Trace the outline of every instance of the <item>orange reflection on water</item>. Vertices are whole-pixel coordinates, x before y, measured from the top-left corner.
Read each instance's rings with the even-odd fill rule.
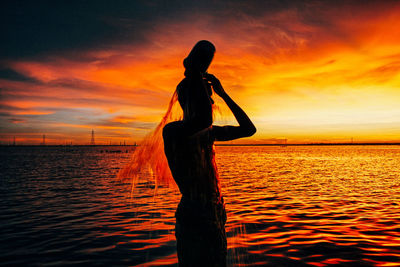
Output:
[[[398,216],[400,212],[398,191],[400,158],[400,146],[351,146],[289,147],[224,147],[216,146],[217,163],[221,179],[222,193],[225,199],[228,219],[226,227],[229,251],[228,264],[235,266],[246,266],[261,265],[265,266],[294,265],[302,263],[317,266],[325,266],[335,264],[373,264],[377,266],[389,266],[400,261],[400,222]],[[132,208],[135,219],[126,224],[127,232],[136,232],[140,234],[131,237],[136,247],[131,250],[142,253],[147,253],[161,247],[165,247],[166,251],[174,250],[174,213],[180,197],[176,189],[160,186],[154,196],[154,181],[151,177],[141,176],[133,193]],[[175,262],[171,252],[150,261],[151,264],[161,265],[165,262]]]

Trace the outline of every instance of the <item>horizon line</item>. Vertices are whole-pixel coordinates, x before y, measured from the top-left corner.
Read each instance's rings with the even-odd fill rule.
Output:
[[[347,145],[351,146],[352,145],[400,145],[400,142],[363,142],[351,143],[345,142],[335,143],[317,142],[315,143],[299,143],[281,144],[259,143],[242,143],[232,144],[216,143],[215,146],[279,146],[283,147],[288,146],[330,146],[339,145],[343,146]],[[39,144],[0,144],[0,147],[18,147],[16,146],[23,147],[95,147],[116,146],[120,146],[133,147],[140,146],[140,144],[133,145],[109,144],[97,144],[93,145],[87,144],[75,144],[71,145],[59,144],[51,144],[47,145]]]

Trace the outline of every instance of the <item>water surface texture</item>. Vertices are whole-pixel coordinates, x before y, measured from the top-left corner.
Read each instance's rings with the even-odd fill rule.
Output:
[[[227,210],[228,264],[233,266],[395,266],[400,264],[400,146],[322,146],[274,147],[250,146],[246,147],[216,147],[217,163]],[[161,186],[156,190],[150,174],[144,173],[134,191],[128,182],[122,182],[114,178],[117,172],[129,159],[131,147],[0,147],[0,195],[0,264],[5,266],[16,265],[44,266],[59,265],[148,266],[177,264],[174,231],[174,213],[179,200],[179,193],[174,189]]]

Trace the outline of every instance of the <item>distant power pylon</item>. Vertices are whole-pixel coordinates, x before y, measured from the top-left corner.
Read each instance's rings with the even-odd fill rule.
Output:
[[[91,140],[90,145],[95,145],[94,131],[92,128],[91,136]]]
[[[45,140],[45,134],[43,134],[43,140],[41,144],[41,145],[45,146],[46,145]]]

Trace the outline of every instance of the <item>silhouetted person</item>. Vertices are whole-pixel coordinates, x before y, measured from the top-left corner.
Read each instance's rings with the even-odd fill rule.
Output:
[[[164,148],[170,169],[182,195],[181,199],[176,212],[176,225],[177,253],[180,266],[226,266],[227,246],[225,229],[226,215],[223,199],[220,194],[219,181],[214,156],[214,141],[226,141],[253,135],[257,130],[243,110],[234,102],[224,90],[219,80],[213,75],[206,73],[215,53],[215,48],[213,44],[204,40],[197,43],[184,61],[185,77],[177,87],[178,100],[183,110],[183,120],[169,123],[163,128]],[[212,109],[213,101],[211,97],[213,91],[223,99],[237,120],[240,126],[217,126],[213,125]]]

